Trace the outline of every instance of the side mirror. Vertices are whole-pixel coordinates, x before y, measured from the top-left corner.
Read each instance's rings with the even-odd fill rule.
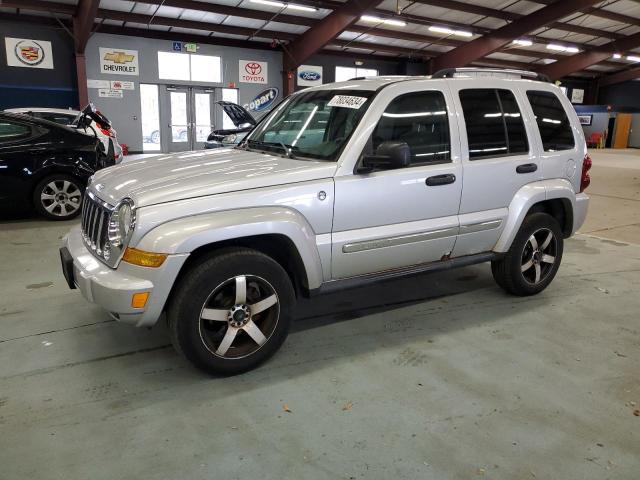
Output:
[[[365,154],[362,159],[357,173],[368,173],[377,170],[384,170],[404,168],[410,165],[411,154],[411,150],[409,146],[406,142],[396,141],[386,141],[381,144],[373,155],[369,154]]]

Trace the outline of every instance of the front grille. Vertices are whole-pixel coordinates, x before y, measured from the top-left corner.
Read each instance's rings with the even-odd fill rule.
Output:
[[[81,228],[82,236],[86,244],[91,250],[95,251],[98,256],[103,257],[104,247],[108,239],[108,230],[109,218],[114,208],[101,201],[92,193],[87,191],[83,198]]]

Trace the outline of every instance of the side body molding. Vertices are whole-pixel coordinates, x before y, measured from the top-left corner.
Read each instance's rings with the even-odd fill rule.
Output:
[[[260,207],[231,210],[185,217],[162,224],[146,233],[135,247],[143,250],[171,254],[191,253],[197,248],[220,241],[270,234],[285,235],[297,248],[305,268],[309,289],[318,288],[321,284],[323,279],[322,266],[316,243],[316,234],[305,218],[295,210],[277,205],[276,207]]]
[[[572,185],[568,180],[562,179],[553,179],[529,183],[516,192],[508,208],[509,213],[505,223],[505,227],[501,235],[493,249],[494,252],[507,252],[511,245],[529,209],[535,204],[546,200],[557,199],[567,200],[571,203],[572,213],[575,209],[575,199],[576,195]]]

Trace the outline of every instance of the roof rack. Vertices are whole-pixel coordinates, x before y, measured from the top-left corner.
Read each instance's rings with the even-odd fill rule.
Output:
[[[451,68],[439,70],[432,75],[431,78],[453,78],[456,73],[472,73],[476,72],[481,73],[500,73],[512,75],[518,75],[522,78],[532,78],[539,81],[550,82],[550,78],[546,75],[531,71],[512,69],[488,68],[464,67],[460,68]]]

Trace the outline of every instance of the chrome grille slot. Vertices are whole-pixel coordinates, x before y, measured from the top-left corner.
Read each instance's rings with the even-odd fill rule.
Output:
[[[107,241],[108,224],[110,216],[114,208],[102,201],[91,192],[87,192],[83,199],[81,228],[82,236],[87,247],[95,252],[98,256],[102,258],[105,245]]]

